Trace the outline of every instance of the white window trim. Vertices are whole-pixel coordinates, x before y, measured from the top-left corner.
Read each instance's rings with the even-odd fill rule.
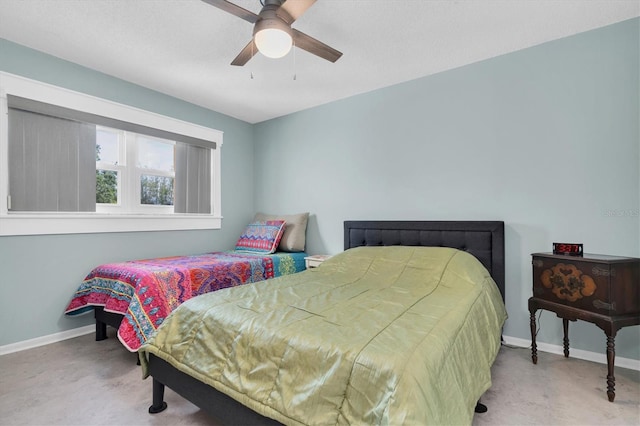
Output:
[[[212,229],[220,229],[222,220],[221,207],[221,149],[223,142],[223,132],[136,108],[7,73],[0,72],[0,236],[22,235],[59,234],[181,230]],[[117,215],[98,213],[22,213],[8,212],[8,114],[7,95],[12,95],[125,121],[184,135],[212,142],[217,148],[212,150],[211,175],[212,183],[211,214],[137,214]]]

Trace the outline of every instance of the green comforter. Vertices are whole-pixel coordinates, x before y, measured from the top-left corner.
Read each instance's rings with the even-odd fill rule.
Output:
[[[471,424],[475,403],[491,385],[490,368],[499,350],[501,329],[507,315],[498,290],[485,268],[472,256],[464,252],[446,248],[395,247],[364,247],[348,250],[324,262],[319,268],[254,284],[222,290],[191,299],[174,311],[149,342],[141,348],[143,371],[147,377],[145,353],[153,353],[182,371],[214,387],[257,412],[286,424],[417,424]]]

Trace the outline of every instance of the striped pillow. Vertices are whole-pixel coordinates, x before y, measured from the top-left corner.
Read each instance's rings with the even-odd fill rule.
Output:
[[[275,252],[284,232],[285,226],[285,221],[279,220],[271,221],[256,221],[249,224],[239,238],[234,249],[241,251],[248,251],[267,254]]]

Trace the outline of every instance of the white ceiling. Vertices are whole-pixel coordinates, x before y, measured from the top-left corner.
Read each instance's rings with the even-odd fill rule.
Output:
[[[198,0],[0,0],[0,37],[134,83],[249,122],[255,123],[386,86],[432,74],[631,18],[640,16],[640,0],[319,0],[292,26],[344,53],[343,57],[333,64],[299,49],[282,59],[268,59],[258,54],[244,68],[228,65],[251,38],[252,24]],[[242,7],[259,14],[260,0],[231,0]]]

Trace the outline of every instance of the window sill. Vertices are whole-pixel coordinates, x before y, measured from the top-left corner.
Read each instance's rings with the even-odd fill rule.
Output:
[[[142,214],[136,215],[82,214],[12,214],[0,216],[0,236],[35,235],[127,232],[220,229],[222,218],[209,215],[191,215],[187,214],[157,215]]]

